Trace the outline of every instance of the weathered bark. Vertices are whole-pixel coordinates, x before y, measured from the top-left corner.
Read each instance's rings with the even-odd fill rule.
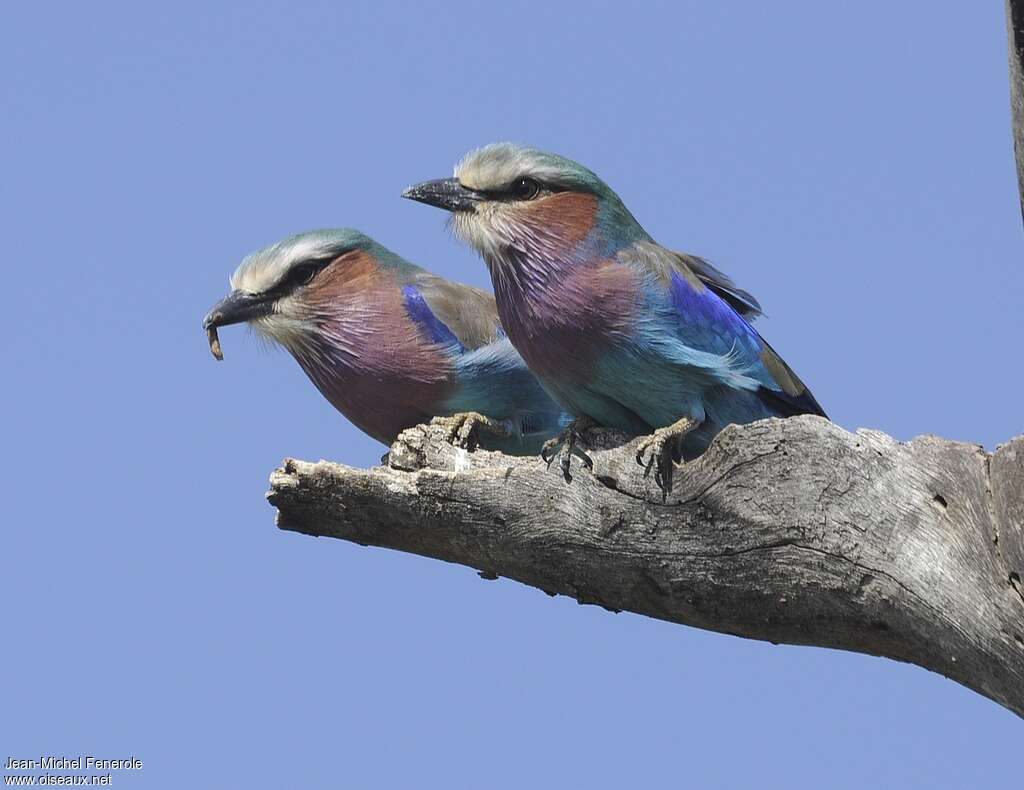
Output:
[[[1024,0],[1006,0],[1008,36],[1010,93],[1013,122],[1013,130],[1019,188],[1021,198],[1022,216],[1024,218]]]
[[[284,529],[401,550],[471,566],[487,578],[503,576],[580,601],[755,639],[839,648],[911,662],[949,677],[1024,715],[1024,435],[988,454],[981,447],[925,436],[904,444],[874,430],[850,433],[821,418],[802,417],[727,428],[702,457],[679,468],[667,502],[634,462],[636,442],[597,430],[590,435],[595,472],[578,471],[570,483],[537,459],[453,448],[436,425],[407,430],[392,448],[388,465],[364,471],[332,463],[289,460],[272,475],[269,499],[279,510],[278,525]]]

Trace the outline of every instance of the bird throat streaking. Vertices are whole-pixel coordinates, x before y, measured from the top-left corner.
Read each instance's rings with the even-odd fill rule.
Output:
[[[222,359],[218,327],[244,322],[289,351],[325,398],[366,434],[390,445],[402,430],[441,417],[447,422],[453,442],[518,454],[533,453],[569,419],[534,378],[500,327],[493,297],[484,291],[440,278],[403,259],[356,230],[340,229],[300,233],[248,256],[231,276],[232,292],[213,307],[203,321],[212,354]]]
[[[403,196],[451,211],[454,232],[481,253],[491,274],[500,319],[514,345],[549,392],[576,418],[648,437],[637,458],[656,478],[664,493],[671,489],[673,462],[701,454],[722,427],[769,417],[825,413],[805,386],[749,323],[761,311],[756,301],[703,259],[665,249],[649,236],[615,193],[594,172],[562,156],[504,142],[470,152],[456,168],[454,177],[421,183],[406,190]],[[576,425],[561,433],[563,471],[580,438]]]

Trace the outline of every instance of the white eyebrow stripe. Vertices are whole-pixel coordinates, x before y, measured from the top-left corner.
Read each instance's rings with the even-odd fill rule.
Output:
[[[499,191],[520,177],[527,176],[544,183],[551,182],[556,185],[565,177],[565,167],[558,162],[556,157],[550,154],[510,143],[495,143],[470,152],[456,166],[454,175],[465,187],[482,191]]]
[[[268,291],[281,282],[293,266],[304,261],[342,253],[345,248],[354,247],[368,240],[365,236],[349,229],[335,231],[311,231],[294,235],[246,256],[229,279],[232,288],[250,293],[260,293]]]

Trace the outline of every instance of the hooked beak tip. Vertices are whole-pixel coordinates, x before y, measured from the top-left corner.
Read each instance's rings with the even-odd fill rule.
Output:
[[[217,332],[218,327],[252,321],[270,314],[273,309],[273,300],[264,294],[254,294],[235,290],[212,307],[201,323],[207,334],[211,351],[218,360],[223,358]]]

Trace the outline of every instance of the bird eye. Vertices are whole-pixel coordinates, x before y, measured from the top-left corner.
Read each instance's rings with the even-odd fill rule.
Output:
[[[537,196],[541,188],[539,182],[527,177],[522,177],[513,182],[509,190],[510,194],[515,198],[521,200],[531,200]]]
[[[291,270],[288,275],[288,282],[292,287],[296,287],[308,284],[315,276],[322,267],[316,263],[311,262],[298,265]]]

